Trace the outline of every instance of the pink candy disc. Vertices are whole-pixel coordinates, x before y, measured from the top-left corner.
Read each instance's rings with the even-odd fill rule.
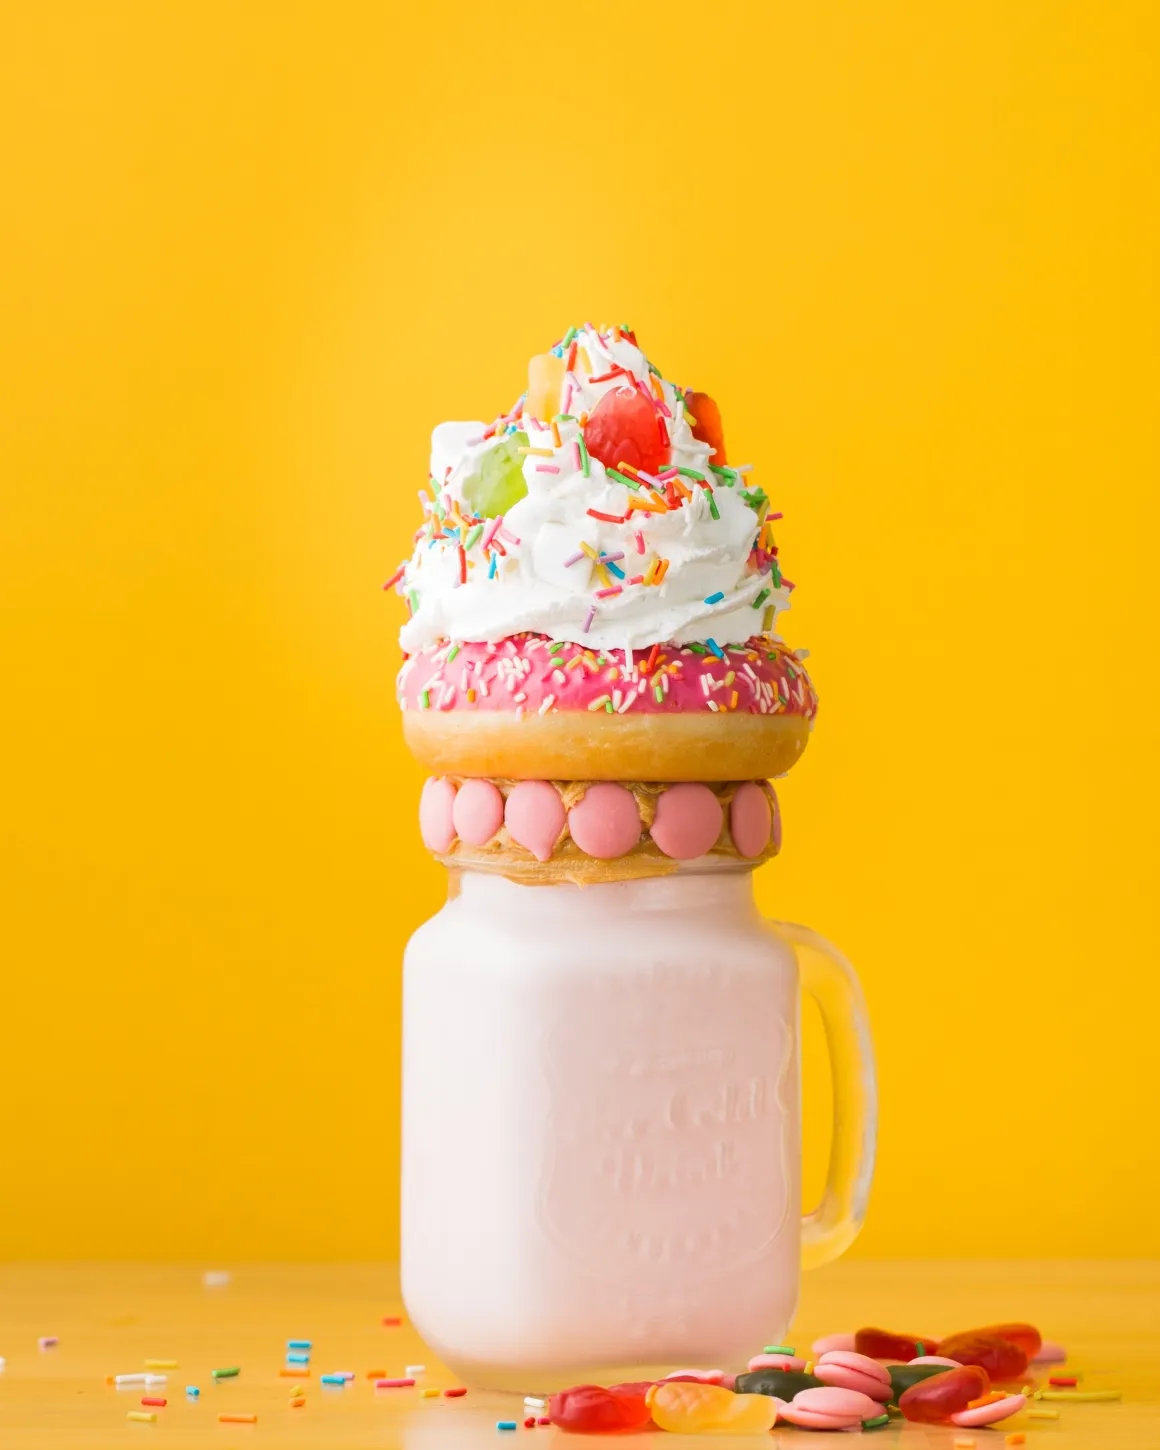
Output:
[[[939,1365],[954,1368],[961,1367],[961,1362],[949,1358],[938,1356],[921,1356],[908,1361],[912,1365]]]
[[[893,1391],[889,1372],[876,1361],[855,1351],[828,1351],[819,1358],[814,1367],[813,1374],[826,1385],[857,1391],[883,1403],[892,1399]]]
[[[513,839],[528,850],[541,862],[549,859],[565,825],[565,811],[557,790],[549,782],[529,780],[518,783],[511,791],[507,799],[504,815],[505,824]]]
[[[665,1376],[663,1381],[688,1382],[716,1385],[721,1385],[726,1377],[725,1372],[720,1369],[701,1370],[697,1369],[687,1369],[674,1372]]]
[[[1022,1394],[1013,1394],[976,1408],[960,1411],[950,1417],[952,1423],[959,1427],[978,1428],[1009,1418],[1020,1411],[1026,1403],[1026,1396]]]
[[[1032,1358],[1032,1363],[1061,1363],[1067,1360],[1067,1352],[1063,1347],[1056,1343],[1044,1340],[1040,1348]]]
[[[721,805],[712,790],[704,784],[684,783],[673,786],[658,797],[655,817],[651,830],[652,838],[663,853],[673,859],[688,860],[703,856],[714,844],[720,834],[723,816]]]
[[[735,847],[743,857],[753,858],[761,854],[769,844],[772,828],[772,815],[769,796],[761,786],[753,782],[747,782],[739,787],[732,801],[730,812],[730,830]]]
[[[814,1341],[811,1347],[813,1354],[817,1357],[832,1351],[854,1351],[855,1347],[856,1335],[852,1333],[837,1333],[822,1337]]]
[[[838,1387],[824,1386],[801,1390],[794,1397],[792,1407],[812,1413],[853,1418],[859,1421],[876,1417],[881,1413],[878,1402],[862,1392]]]
[[[804,1371],[807,1361],[802,1358],[785,1354],[767,1354],[763,1353],[754,1356],[749,1360],[747,1368],[750,1372],[767,1368],[797,1372]]]
[[[573,839],[582,852],[597,859],[612,859],[625,855],[640,841],[641,824],[634,796],[620,785],[609,782],[601,782],[588,787],[585,797],[568,812],[568,824]]]
[[[837,1430],[859,1427],[864,1420],[878,1417],[882,1411],[878,1402],[859,1392],[828,1386],[800,1391],[789,1404],[777,1401],[777,1417],[804,1428]]]
[[[455,833],[453,814],[456,792],[454,785],[446,778],[429,778],[424,784],[419,803],[420,832],[423,841],[429,850],[441,854],[449,849],[454,839]]]
[[[453,820],[455,829],[460,838],[468,844],[480,846],[491,840],[499,830],[504,818],[504,804],[502,794],[492,782],[480,779],[469,779],[464,781],[455,797],[453,808]]]

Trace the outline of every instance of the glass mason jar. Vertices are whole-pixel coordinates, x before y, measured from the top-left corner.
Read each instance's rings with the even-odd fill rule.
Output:
[[[840,953],[809,929],[765,919],[755,906],[751,868],[702,862],[663,876],[590,885],[524,885],[484,870],[453,870],[447,904],[412,936],[405,956],[402,1217],[402,1289],[408,1311],[422,1338],[466,1381],[525,1392],[662,1374],[684,1366],[735,1368],[764,1343],[781,1341],[794,1315],[800,1269],[833,1259],[854,1239],[864,1215],[875,1150],[875,1083],[868,1022],[859,983]],[[818,1209],[800,1218],[799,983],[821,1007],[833,1075],[834,1126],[827,1185]]]

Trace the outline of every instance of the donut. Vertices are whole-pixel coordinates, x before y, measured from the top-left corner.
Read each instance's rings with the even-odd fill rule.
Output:
[[[719,411],[709,395],[684,390],[660,375],[626,329],[583,326],[531,361],[527,391],[515,407],[490,423],[443,423],[432,436],[429,488],[411,554],[388,582],[407,603],[397,692],[406,742],[420,763],[436,777],[546,781],[713,783],[756,781],[785,774],[807,747],[818,699],[799,652],[776,631],[795,585],[784,577],[769,499],[746,468],[728,465]],[[739,798],[733,836],[742,855],[757,858],[745,843],[765,835],[764,797],[750,793]],[[482,837],[497,803],[479,793],[466,831]],[[702,836],[711,832],[714,810],[703,795]]]
[[[520,778],[652,779],[670,781],[733,780],[783,775],[805,751],[817,706],[816,694],[802,664],[784,643],[759,636],[721,650],[721,656],[695,647],[663,645],[655,651],[595,651],[573,643],[525,634],[495,642],[438,643],[407,657],[397,679],[407,745],[423,766],[433,772]]]

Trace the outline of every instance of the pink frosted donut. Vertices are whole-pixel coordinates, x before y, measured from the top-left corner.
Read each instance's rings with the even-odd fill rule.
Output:
[[[1061,1363],[1067,1360],[1067,1351],[1059,1344],[1044,1340],[1040,1348],[1032,1358],[1031,1363]]]
[[[815,1340],[810,1348],[816,1357],[832,1351],[854,1351],[856,1335],[852,1333],[836,1333],[821,1337]]]
[[[491,781],[473,778],[464,781],[456,794],[453,805],[453,821],[456,832],[461,839],[469,844],[479,846],[491,840],[499,830],[504,818],[504,802],[501,793]]]
[[[656,811],[650,833],[656,844],[665,855],[678,860],[690,860],[705,855],[716,842],[721,831],[723,816],[721,804],[706,784],[684,783],[674,785],[658,797]]]
[[[730,808],[730,831],[736,848],[745,858],[753,858],[761,854],[769,844],[772,828],[772,814],[769,795],[757,783],[750,782],[742,785],[735,794]]]
[[[454,839],[455,831],[453,815],[456,792],[454,785],[447,778],[428,778],[423,787],[419,805],[420,831],[422,840],[429,850],[441,854],[449,849]]]
[[[750,1372],[768,1368],[798,1372],[804,1371],[807,1361],[800,1357],[783,1354],[767,1354],[763,1353],[754,1356],[749,1360],[747,1368]]]
[[[686,1382],[716,1385],[722,1385],[726,1377],[725,1371],[718,1369],[701,1370],[697,1369],[685,1369],[668,1374],[664,1378],[664,1382]]]
[[[620,785],[608,782],[599,782],[589,787],[582,800],[572,807],[568,814],[568,824],[573,839],[578,847],[588,855],[598,859],[613,859],[626,854],[640,841],[641,823],[636,803],[631,792]]]
[[[1026,1396],[1022,1394],[1010,1394],[999,1400],[971,1409],[967,1409],[954,1414],[950,1418],[952,1423],[959,1427],[972,1428],[979,1428],[1008,1418],[1022,1410],[1026,1403]]]
[[[565,825],[566,815],[558,791],[547,781],[524,781],[515,785],[508,796],[504,812],[504,821],[513,839],[528,850],[541,862],[549,859]]]
[[[855,1352],[835,1350],[824,1353],[815,1363],[813,1374],[826,1385],[859,1391],[877,1401],[885,1403],[892,1399],[893,1391],[889,1372],[873,1359]]]
[[[954,1368],[961,1367],[961,1362],[941,1356],[921,1356],[908,1361],[912,1365],[939,1365]]]

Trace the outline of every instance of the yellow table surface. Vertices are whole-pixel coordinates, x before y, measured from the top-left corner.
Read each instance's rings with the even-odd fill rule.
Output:
[[[417,1390],[375,1391],[365,1375],[376,1368],[396,1377],[410,1364],[426,1364],[422,1385],[444,1387],[457,1382],[407,1327],[383,1328],[382,1316],[401,1313],[395,1270],[385,1265],[244,1266],[233,1269],[227,1287],[205,1288],[201,1269],[192,1267],[0,1265],[0,1354],[8,1361],[0,1379],[0,1445],[5,1450],[95,1450],[161,1444],[181,1450],[205,1446],[233,1450],[251,1446],[439,1450],[495,1445],[533,1435],[559,1447],[587,1442],[546,1427],[505,1436],[494,1429],[497,1418],[524,1419],[521,1398],[471,1390],[463,1400],[421,1399]],[[1119,1388],[1122,1403],[1038,1405],[1061,1411],[1059,1420],[1012,1419],[994,1431],[893,1424],[875,1433],[874,1447],[953,1447],[956,1438],[973,1437],[980,1450],[1005,1450],[1004,1434],[1023,1430],[1030,1450],[1160,1450],[1160,1262],[882,1262],[853,1260],[807,1275],[791,1341],[801,1347],[820,1334],[874,1323],[911,1332],[945,1333],[1003,1319],[1028,1319],[1072,1352],[1068,1367],[1083,1374],[1081,1389]],[[106,1375],[144,1369],[146,1358],[178,1360],[164,1389],[126,1391],[105,1385]],[[296,1381],[278,1377],[288,1338],[312,1339],[312,1377]],[[847,1443],[846,1438],[778,1427],[772,1437],[781,1448]],[[169,1402],[151,1425],[126,1420],[144,1393],[165,1394]],[[672,1450],[684,1441],[657,1432],[629,1437],[634,1450]],[[344,1389],[323,1389],[319,1373],[354,1370],[358,1378]],[[739,1449],[770,1443],[770,1436],[730,1436],[719,1442]],[[220,1425],[219,1412],[257,1413],[256,1425]],[[306,1385],[307,1405],[296,1411],[287,1406],[292,1384]],[[240,1365],[238,1378],[214,1384],[212,1367]],[[57,1348],[39,1351],[40,1336],[57,1335]],[[187,1384],[201,1386],[199,1401],[186,1400]]]

